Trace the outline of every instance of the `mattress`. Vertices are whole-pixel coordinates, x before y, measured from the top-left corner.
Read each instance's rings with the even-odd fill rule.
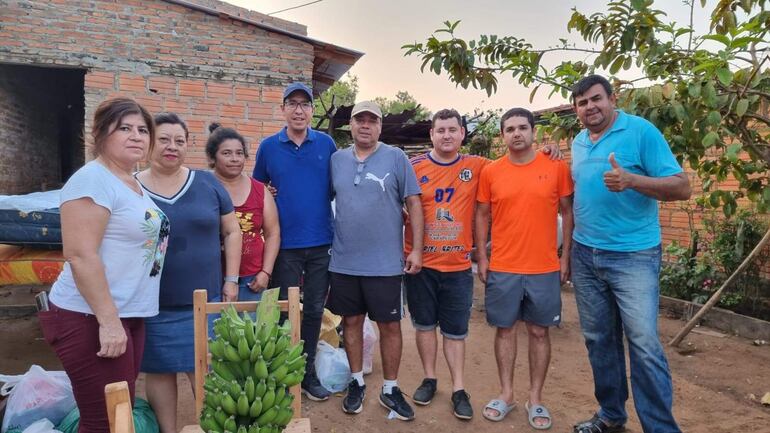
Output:
[[[47,249],[62,249],[60,216],[58,208],[44,210],[27,212],[13,209],[0,209],[0,244],[5,244]]]
[[[61,250],[43,250],[13,245],[6,245],[0,244],[0,285],[19,285],[26,284],[33,285],[50,284],[54,282],[63,268],[65,262]]]

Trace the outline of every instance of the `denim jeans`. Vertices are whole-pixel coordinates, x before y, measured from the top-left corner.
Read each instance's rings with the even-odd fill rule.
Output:
[[[262,291],[258,292],[254,292],[249,288],[249,284],[256,278],[256,274],[252,275],[240,276],[238,285],[239,285],[238,301],[260,301],[262,296]]]
[[[615,252],[593,248],[574,242],[571,253],[572,277],[581,326],[594,376],[595,396],[600,406],[599,417],[613,423],[623,424],[628,419],[624,404],[628,398],[628,390],[623,335],[628,339],[632,389],[636,411],[645,433],[660,433],[681,432],[672,414],[672,382],[667,361],[658,335],[657,322],[659,299],[659,276],[661,256],[661,246],[634,252]]]
[[[286,299],[288,295],[288,287],[299,286],[302,294],[303,312],[301,327],[301,337],[304,341],[304,351],[308,356],[307,361],[308,371],[313,368],[324,308],[329,290],[329,276],[328,269],[330,258],[330,245],[292,249],[281,249],[276,260],[272,284],[280,286],[280,299]]]

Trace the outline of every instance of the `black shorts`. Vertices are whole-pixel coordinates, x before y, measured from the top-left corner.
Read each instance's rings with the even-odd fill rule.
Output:
[[[342,316],[353,316],[367,314],[374,322],[389,322],[402,320],[403,314],[402,276],[357,276],[330,272],[331,287],[327,307],[333,313]]]
[[[431,331],[435,329],[436,325],[440,326],[442,335],[450,339],[461,340],[467,336],[473,297],[473,275],[470,269],[462,271],[445,272],[423,267],[418,274],[404,276],[408,306],[414,328],[420,331]]]

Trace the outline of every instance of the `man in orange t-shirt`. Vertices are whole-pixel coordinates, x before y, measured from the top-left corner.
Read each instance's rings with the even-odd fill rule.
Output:
[[[435,327],[440,327],[443,340],[444,353],[449,367],[453,390],[451,399],[454,415],[461,419],[471,419],[473,412],[463,382],[465,339],[467,335],[473,294],[473,281],[470,257],[473,244],[473,220],[475,212],[478,183],[483,168],[492,162],[488,159],[459,153],[465,134],[461,115],[454,109],[443,109],[434,114],[430,133],[433,149],[429,152],[411,159],[422,192],[421,197],[424,221],[423,268],[418,274],[405,276],[406,292],[411,319],[416,329],[416,342],[426,377],[413,395],[413,401],[420,405],[428,405],[435,394],[437,383],[435,370],[438,344]],[[412,252],[411,227],[406,224],[405,254]],[[547,146],[543,151],[552,154],[551,158],[562,158],[557,146]]]
[[[573,229],[572,206],[573,185],[569,167],[564,161],[553,161],[533,149],[534,133],[534,118],[531,112],[522,108],[514,108],[505,113],[501,120],[502,138],[508,149],[507,155],[493,162],[482,171],[477,194],[476,231],[478,244],[485,245],[491,212],[492,222],[492,240],[491,263],[484,248],[478,249],[478,276],[486,284],[485,303],[488,324],[496,327],[495,351],[502,392],[485,406],[483,416],[494,421],[501,421],[513,407],[513,377],[516,354],[516,322],[523,319],[528,329],[530,369],[530,385],[529,400],[526,405],[530,424],[540,430],[551,426],[551,416],[540,400],[550,358],[549,327],[560,324],[561,309],[560,286],[569,277],[569,254]],[[563,245],[560,259],[557,250],[557,212],[562,214]]]

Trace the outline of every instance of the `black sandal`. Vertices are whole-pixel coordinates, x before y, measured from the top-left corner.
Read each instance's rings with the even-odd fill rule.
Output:
[[[609,425],[596,414],[594,414],[592,418],[589,420],[581,422],[573,426],[573,433],[619,433],[625,431],[625,425]]]

